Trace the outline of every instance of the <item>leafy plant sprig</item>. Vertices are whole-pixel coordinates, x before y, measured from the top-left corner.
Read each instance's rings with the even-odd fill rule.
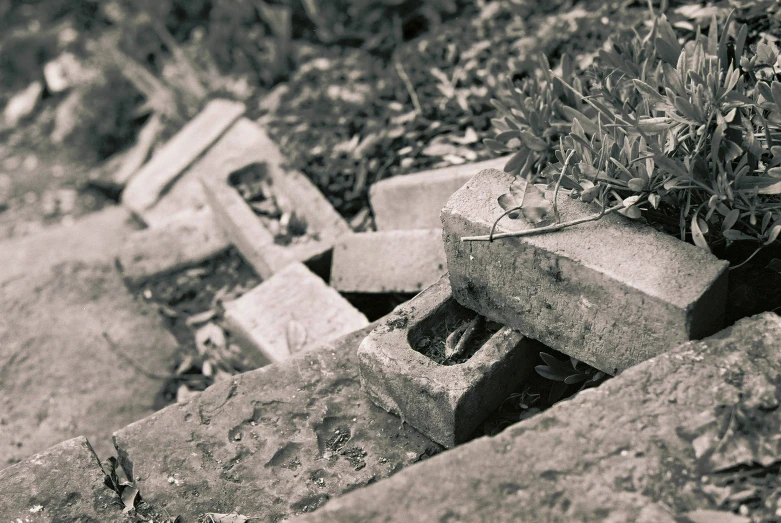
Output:
[[[733,24],[734,12],[720,22],[714,16],[706,33],[677,28],[680,36],[663,15],[655,18],[649,34],[617,38],[610,49],[602,50],[589,70],[575,73],[570,60],[564,57],[558,75],[546,67],[548,62],[541,57],[542,72],[515,85],[506,84],[495,105],[503,117],[492,121],[497,134],[484,142],[492,149],[501,153],[516,152],[504,168],[519,178],[497,202],[505,212],[497,219],[523,217],[540,227],[515,232],[494,234],[496,222],[489,235],[461,238],[465,241],[483,241],[556,231],[617,212],[631,219],[643,219],[704,249],[740,241],[752,241],[759,245],[754,253],[778,240],[781,230],[781,81],[781,60],[775,43],[762,33],[749,35],[748,25]],[[587,218],[561,223],[555,208],[560,191],[584,202],[597,202],[602,210]],[[555,193],[551,203],[532,182],[541,182]],[[553,224],[541,224],[551,212]]]
[[[534,370],[541,376],[556,383],[550,392],[549,402],[554,403],[563,396],[566,391],[568,386],[580,383],[578,391],[595,386],[607,379],[608,375],[573,358],[563,361],[561,361],[546,352],[540,352],[540,356],[546,365],[537,365]]]

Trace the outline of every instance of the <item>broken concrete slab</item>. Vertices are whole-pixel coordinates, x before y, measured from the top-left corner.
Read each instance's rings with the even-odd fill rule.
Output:
[[[166,225],[142,230],[129,235],[120,249],[117,258],[125,278],[133,285],[137,285],[154,276],[172,272],[199,263],[220,253],[230,246],[230,242],[221,228],[216,225],[211,209],[205,208],[198,211],[193,211],[179,215]]]
[[[110,207],[88,215],[71,224],[53,226],[32,235],[20,238],[14,238],[0,242],[0,283],[11,280],[32,272],[68,261],[81,261],[87,263],[113,261],[126,237],[137,229],[127,210],[121,207]]]
[[[297,521],[477,521],[487,516],[496,521],[628,521],[663,522],[684,521],[689,512],[717,507],[712,487],[719,470],[759,463],[768,466],[781,457],[781,419],[779,383],[781,372],[781,317],[768,313],[740,321],[733,327],[701,342],[690,342],[636,366],[594,389],[588,389],[532,418],[516,424],[494,437],[483,437],[403,471],[386,480],[330,502],[316,512]],[[737,429],[738,419],[751,420],[751,430]]]
[[[441,229],[419,229],[421,230],[401,231],[368,232],[343,236],[334,246],[331,274],[331,286],[342,292],[371,293],[401,292],[408,293],[417,292],[433,284],[447,271]]]
[[[492,168],[502,169],[510,157],[503,157],[472,164],[466,164],[442,168],[419,173],[393,177],[376,183],[371,186],[369,193],[370,204],[374,215],[376,227],[380,231],[441,228],[440,212],[452,194],[483,169]]]
[[[438,363],[424,353],[437,343],[444,343],[444,338],[476,315],[458,305],[452,297],[448,277],[444,278],[398,308],[361,343],[358,354],[362,388],[376,404],[393,413],[441,445],[451,447],[468,440],[480,423],[506,400],[510,393],[520,391],[524,379],[532,372],[538,345],[532,344],[519,333],[505,327],[477,346],[465,361],[452,364]],[[440,329],[443,324],[453,325],[451,329]]]
[[[34,271],[0,285],[0,399],[0,466],[13,463],[66,439],[79,435],[88,437],[99,456],[104,458],[113,453],[110,440],[112,431],[150,414],[165,404],[161,394],[164,382],[152,374],[164,374],[174,363],[173,358],[177,345],[172,335],[163,326],[156,309],[130,295],[112,261],[102,263],[66,262]]]
[[[497,201],[515,179],[512,175],[492,169],[482,172],[453,195],[442,212],[447,262],[454,296],[459,303],[495,321],[517,329],[549,346],[610,374],[618,373],[679,343],[711,334],[723,326],[726,303],[728,263],[697,247],[616,214],[556,232],[485,242],[461,242],[463,237],[488,234],[494,222],[503,212]],[[557,202],[562,222],[597,214],[599,210],[562,194]],[[533,225],[520,218],[501,220],[496,229],[497,233],[532,229]]]
[[[283,361],[296,352],[305,351],[368,325],[368,320],[334,289],[300,263],[293,263],[282,269],[273,276],[239,298],[225,304],[225,318],[231,330],[244,340],[248,341],[254,346],[272,363]]]
[[[309,352],[297,355],[287,361],[236,376],[231,380],[216,384],[187,402],[174,405],[114,433],[122,463],[132,463],[138,486],[145,500],[169,515],[181,515],[185,523],[198,521],[199,514],[210,512],[247,514],[265,521],[279,521],[288,516],[314,510],[330,499],[382,479],[440,450],[439,446],[393,416],[376,407],[360,390],[356,353],[358,345],[371,330],[370,326]]]
[[[202,111],[171,139],[130,179],[122,195],[122,203],[134,212],[141,214],[156,203],[161,195],[177,178],[186,169],[194,162],[244,113],[245,106],[238,102],[218,99],[210,101]]]
[[[5,521],[20,521],[32,523],[71,521],[122,521],[122,504],[116,493],[104,484],[105,477],[99,461],[86,438],[78,437],[61,443],[10,467],[0,470],[0,513]]]

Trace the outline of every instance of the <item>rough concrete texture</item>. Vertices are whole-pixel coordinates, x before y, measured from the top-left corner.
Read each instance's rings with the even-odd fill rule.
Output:
[[[164,513],[183,516],[184,522],[194,522],[204,512],[228,513],[233,511],[257,517],[259,521],[278,521],[287,516],[315,510],[329,499],[382,479],[411,464],[441,450],[438,445],[377,407],[360,390],[356,353],[358,345],[373,327],[369,326],[334,342],[281,363],[236,376],[230,381],[217,384],[186,402],[171,406],[116,433],[115,443],[125,464],[132,463],[138,486],[145,500]]]
[[[589,389],[528,420],[516,424],[495,437],[479,439],[406,470],[385,481],[333,501],[303,521],[561,521],[641,521],[649,523],[688,521],[680,516],[696,509],[716,508],[715,498],[708,494],[709,475],[724,466],[747,464],[756,459],[767,465],[781,458],[781,411],[778,407],[781,400],[781,318],[770,313],[739,321],[734,327],[700,342],[690,342],[632,368],[595,389]],[[745,421],[732,425],[734,416]]]
[[[105,458],[113,453],[110,437],[113,431],[154,412],[162,382],[145,376],[121,357],[130,358],[151,372],[163,372],[170,367],[177,346],[173,337],[161,324],[157,311],[146,304],[135,300],[127,291],[113,263],[97,264],[66,262],[0,284],[0,388],[0,467],[13,463],[66,439],[81,435],[88,437],[100,457]],[[102,336],[104,331],[114,341],[113,346]]]
[[[613,375],[686,340],[701,338],[718,330],[723,325],[727,287],[727,264],[703,250],[616,214],[557,232],[486,242],[461,242],[463,236],[487,235],[495,219],[503,213],[496,199],[507,190],[515,177],[491,168],[482,172],[453,195],[442,212],[446,256],[454,296],[459,303],[493,320],[517,329],[534,339]],[[599,213],[596,209],[562,194],[557,205],[563,222]],[[522,218],[514,219],[504,218],[496,229],[497,233],[526,230],[533,227]]]
[[[106,486],[100,464],[89,443],[84,437],[78,437],[59,444],[10,467],[0,470],[0,511],[2,521],[31,523],[66,522],[106,522],[123,520],[122,504],[117,494]]]
[[[129,212],[121,207],[111,207],[89,215],[69,225],[60,225],[49,228],[30,236],[0,242],[0,283],[20,277],[27,273],[53,266],[66,261],[105,262],[113,260],[128,234],[138,228],[133,225]]]
[[[516,391],[531,371],[535,353],[523,342],[524,337],[516,331],[504,328],[495,334],[466,362],[452,365],[442,365],[413,349],[410,345],[414,330],[424,322],[447,322],[454,315],[450,307],[454,302],[447,277],[443,277],[440,281],[397,309],[361,343],[358,353],[362,387],[377,405],[390,412],[397,414],[405,421],[445,447],[452,447],[467,440],[481,422],[506,399],[510,393]]]
[[[510,157],[503,157],[477,163],[460,165],[389,178],[372,185],[369,193],[370,203],[375,219],[376,228],[380,231],[441,228],[439,217],[440,211],[452,194],[483,169],[492,168],[502,169]]]
[[[201,262],[228,248],[230,243],[222,229],[218,227],[210,209],[205,208],[181,214],[163,226],[142,230],[129,235],[121,247],[117,257],[124,277],[133,284],[139,284],[153,276],[175,271]]]
[[[356,309],[336,291],[302,264],[294,263],[279,271],[273,276],[239,298],[225,304],[225,317],[230,329],[240,337],[250,342],[271,362],[283,361],[295,352],[307,350],[366,326],[368,322],[365,316]]]
[[[406,231],[369,232],[345,235],[335,244],[331,272],[331,286],[342,292],[373,293],[400,292],[411,293],[419,291],[433,284],[447,271],[441,229],[423,229]]]
[[[182,173],[195,161],[242,115],[245,109],[244,105],[238,102],[217,99],[210,102],[194,119],[189,122],[155,154],[151,160],[146,164],[131,178],[122,194],[122,204],[140,215],[147,209],[153,206],[159,198]]]

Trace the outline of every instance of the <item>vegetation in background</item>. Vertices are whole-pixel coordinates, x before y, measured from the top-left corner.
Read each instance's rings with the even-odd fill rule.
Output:
[[[634,219],[643,219],[708,251],[734,242],[753,241],[757,251],[776,242],[781,234],[781,95],[779,50],[774,37],[737,21],[732,12],[720,23],[714,14],[706,29],[678,24],[674,27],[664,15],[656,17],[649,32],[615,40],[609,49],[602,49],[591,66],[579,72],[565,56],[558,71],[551,71],[544,56],[540,58],[541,73],[515,83],[506,83],[495,105],[502,116],[492,121],[496,135],[484,142],[498,153],[516,152],[505,168],[528,182],[543,182],[554,191],[566,191],[571,197],[597,204],[594,220],[613,211]],[[558,222],[554,197],[549,203],[535,186],[527,182],[499,199],[507,214],[522,211],[543,227],[522,234],[531,234],[571,225]]]

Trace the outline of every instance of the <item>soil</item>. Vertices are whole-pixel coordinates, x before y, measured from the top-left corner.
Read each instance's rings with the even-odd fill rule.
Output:
[[[188,325],[188,319],[198,314],[214,310],[214,316],[210,321],[220,322],[222,309],[221,302],[238,298],[242,294],[260,284],[261,280],[235,249],[230,248],[219,255],[190,268],[153,278],[139,287],[131,288],[132,292],[157,305],[166,326],[179,342],[179,352],[176,356],[176,363],[171,370],[172,376],[166,381],[163,396],[168,403],[175,402],[180,385],[185,384],[191,390],[203,390],[214,382],[215,375],[204,375],[203,361],[217,360],[219,369],[230,374],[245,372],[253,368],[242,355],[233,350],[226,359],[225,354],[202,354],[197,347],[195,335],[198,325]],[[225,333],[227,348],[232,346],[229,333]]]

